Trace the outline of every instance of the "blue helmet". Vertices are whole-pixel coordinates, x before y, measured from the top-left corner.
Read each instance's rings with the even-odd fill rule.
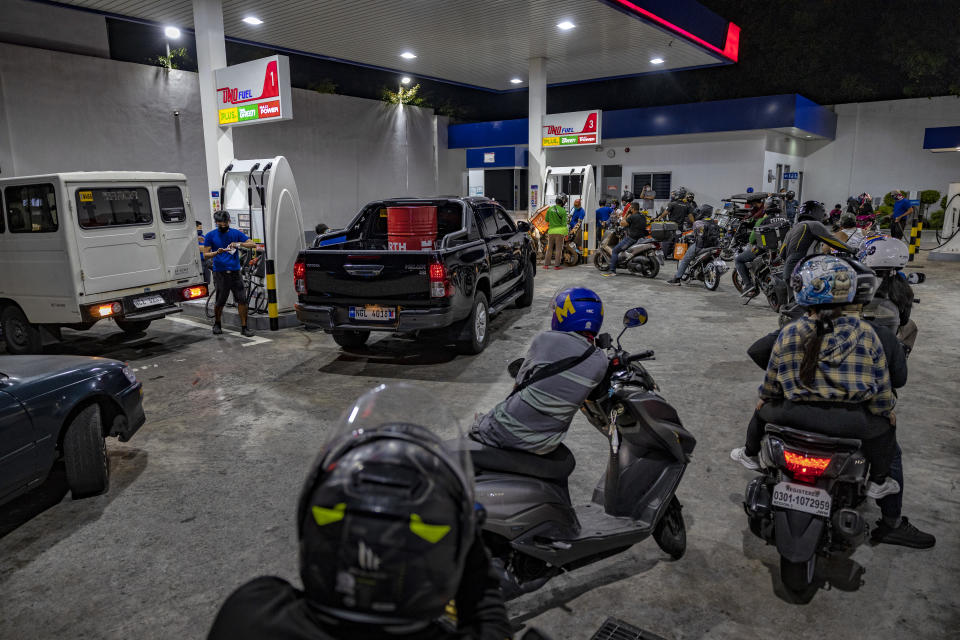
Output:
[[[551,309],[552,313],[551,328],[556,331],[585,332],[597,334],[602,326],[603,318],[603,305],[599,296],[593,291],[587,288],[578,287],[560,289],[555,293],[551,301]]]
[[[821,254],[810,257],[800,262],[793,271],[791,285],[795,293],[797,305],[806,306],[841,306],[847,304],[865,304],[871,300],[877,285],[877,278],[871,270],[854,261],[835,256]]]

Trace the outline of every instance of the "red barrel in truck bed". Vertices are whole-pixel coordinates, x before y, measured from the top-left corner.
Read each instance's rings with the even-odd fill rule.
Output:
[[[388,247],[390,251],[417,251],[434,249],[437,233],[437,206],[403,206],[403,207],[387,207]]]

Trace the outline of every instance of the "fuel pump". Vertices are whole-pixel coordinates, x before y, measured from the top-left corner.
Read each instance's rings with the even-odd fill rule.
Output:
[[[271,330],[278,326],[277,313],[291,311],[297,298],[291,276],[298,253],[305,248],[301,204],[291,167],[283,155],[274,158],[242,160],[236,158],[227,167],[222,177],[221,208],[229,212],[237,227],[257,243],[264,254],[263,258],[266,264],[266,284]]]
[[[929,260],[960,261],[960,182],[949,183],[942,229],[937,235],[938,247],[930,251]]]
[[[584,235],[584,246],[580,248],[588,253],[596,249],[600,240],[599,235],[594,228],[595,224],[595,212],[599,205],[595,182],[595,174],[593,165],[561,167],[547,166],[541,183],[543,187],[543,205],[552,205],[555,197],[558,193],[565,193],[568,197],[568,208],[572,207],[573,201],[579,198],[586,213],[582,227]]]

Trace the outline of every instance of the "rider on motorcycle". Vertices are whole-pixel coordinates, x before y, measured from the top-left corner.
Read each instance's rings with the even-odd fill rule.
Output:
[[[608,269],[602,276],[615,276],[620,253],[637,243],[641,239],[648,235],[648,217],[639,211],[639,203],[634,202],[630,205],[630,209],[621,219],[620,226],[626,228],[622,239],[612,250]]]
[[[871,299],[876,288],[876,276],[868,269],[853,261],[829,255],[817,255],[803,260],[792,277],[790,285],[795,292],[798,305],[806,308],[806,315],[785,326],[776,340],[767,366],[765,379],[759,390],[760,400],[749,425],[745,446],[731,450],[731,458],[751,470],[759,470],[758,456],[765,423],[783,424],[836,437],[859,438],[870,468],[867,496],[877,499],[900,492],[900,484],[888,475],[895,450],[895,400],[883,347],[873,327],[854,315],[844,315],[844,307],[863,304]]]
[[[884,324],[894,331],[903,343],[908,355],[913,348],[918,331],[915,323],[910,319],[914,298],[914,293],[902,270],[909,260],[908,246],[900,240],[886,236],[874,236],[864,241],[859,254],[860,261],[875,271],[881,280],[874,298],[864,309],[864,316]]]
[[[824,224],[827,214],[823,203],[811,200],[805,202],[800,206],[797,217],[797,222],[789,231],[784,239],[780,252],[785,257],[783,271],[784,279],[790,282],[795,268],[804,257],[818,253],[818,242],[851,254],[855,253],[853,249],[836,238]],[[792,297],[794,293],[793,287],[788,286],[788,296]]]
[[[515,378],[516,384],[514,391],[491,411],[480,418],[470,431],[471,438],[491,447],[518,450],[544,455],[559,449],[559,455],[572,457],[572,453],[561,444],[573,418],[585,400],[606,377],[609,360],[603,351],[592,344],[603,323],[603,305],[598,295],[590,289],[576,287],[559,290],[551,300],[551,330],[535,336]]]
[[[405,404],[412,402],[409,389],[397,390],[382,386],[364,395],[345,415],[340,432],[324,447],[302,489],[297,515],[302,591],[280,577],[259,577],[238,588],[222,606],[208,635],[209,640],[280,639],[355,640],[391,638],[397,640],[504,640],[512,634],[495,570],[481,540],[473,493],[473,472],[467,460],[446,446],[433,430],[402,418]],[[455,631],[438,621],[455,599],[457,622]]]
[[[859,249],[864,239],[862,231],[856,224],[856,216],[850,213],[846,213],[841,215],[839,222],[840,230],[835,233],[835,237],[849,246],[854,249]]]
[[[719,246],[720,240],[719,227],[711,220],[698,220],[693,223],[694,234],[693,232],[694,243],[689,246],[678,266],[678,269],[674,277],[666,281],[667,284],[680,286],[682,278],[689,264],[702,250]]]
[[[769,217],[778,215],[780,211],[779,199],[770,196],[763,210],[763,215],[757,219],[753,228],[750,233],[748,241],[749,246],[736,256],[734,261],[736,270],[740,277],[743,287],[743,295],[747,296],[753,293],[756,286],[752,279],[749,266],[762,251],[756,244],[757,240],[755,229],[765,223]]]

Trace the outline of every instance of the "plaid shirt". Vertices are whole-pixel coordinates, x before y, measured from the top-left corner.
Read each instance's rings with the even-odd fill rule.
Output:
[[[871,326],[855,317],[842,316],[834,320],[834,331],[823,336],[817,369],[811,387],[800,382],[800,369],[804,350],[803,346],[808,336],[815,333],[815,322],[808,317],[804,317],[784,327],[773,348],[764,381],[759,390],[760,397],[765,400],[786,399],[796,402],[838,402],[865,403],[868,410],[875,415],[888,416],[896,403],[890,381],[886,359],[880,340]]]

